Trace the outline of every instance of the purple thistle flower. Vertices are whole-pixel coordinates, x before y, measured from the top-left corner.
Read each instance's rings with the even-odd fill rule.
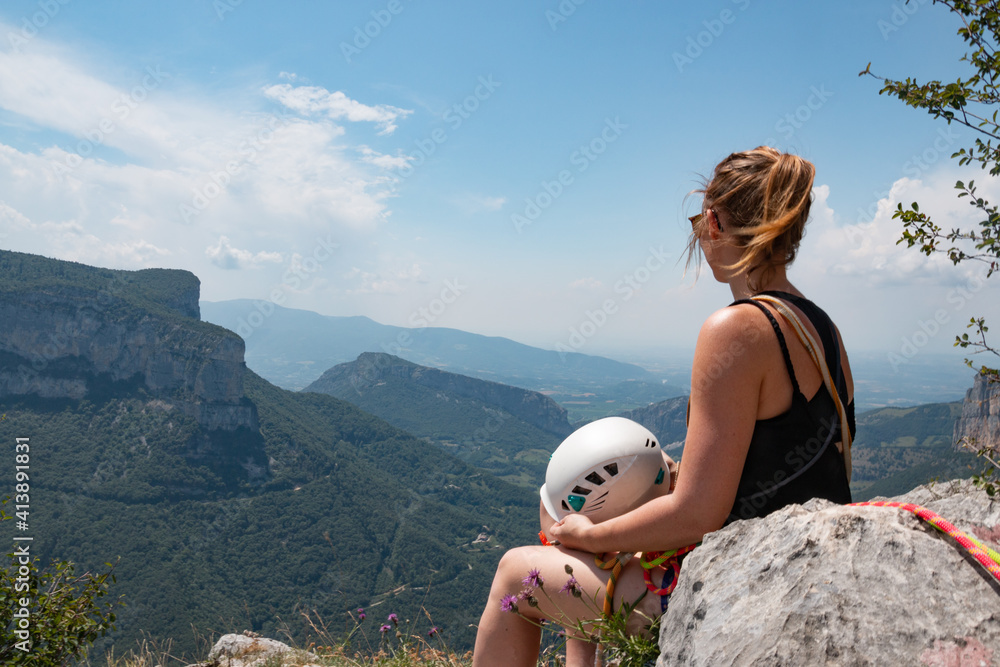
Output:
[[[542,587],[544,582],[538,569],[531,569],[522,581],[525,586]]]
[[[364,620],[366,617],[366,615],[363,608],[358,608],[357,611],[360,620]]]
[[[383,624],[380,628],[380,633],[384,634],[390,630],[391,630],[391,626],[387,624]]]
[[[578,588],[578,582],[572,575],[567,581],[565,585],[560,589],[559,593],[571,593]]]
[[[437,626],[433,626],[428,632],[428,637],[432,637],[438,634],[439,630]]]
[[[388,621],[396,625],[398,624],[398,618],[397,614],[393,613],[391,613],[388,617]]]
[[[516,596],[508,594],[503,597],[501,603],[501,610],[505,612],[517,612],[517,607],[516,603],[518,598]]]

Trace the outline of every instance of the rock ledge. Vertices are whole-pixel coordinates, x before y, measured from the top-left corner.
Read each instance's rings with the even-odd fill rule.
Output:
[[[991,665],[1000,655],[1000,585],[954,541],[902,509],[878,507],[847,507],[814,500],[803,506],[793,505],[762,519],[737,522],[706,537],[705,542],[688,557],[661,628],[659,667],[675,665],[785,665],[917,665],[942,666]],[[965,480],[924,486],[891,500],[923,505],[996,549],[1000,544],[1000,504]]]

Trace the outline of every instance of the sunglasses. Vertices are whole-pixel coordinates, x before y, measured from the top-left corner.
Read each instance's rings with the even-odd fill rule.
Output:
[[[692,228],[695,228],[701,221],[705,214],[701,213],[689,217],[689,221],[691,222]],[[721,224],[721,221],[716,213],[716,218],[719,229],[720,232],[724,230]],[[710,211],[713,209],[708,209],[706,210]]]

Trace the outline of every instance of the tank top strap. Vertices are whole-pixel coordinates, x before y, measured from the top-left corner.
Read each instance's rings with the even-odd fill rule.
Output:
[[[729,305],[748,304],[753,305],[760,309],[766,316],[770,322],[776,334],[779,343],[786,367],[795,394],[801,393],[794,371],[785,339],[778,322],[769,309],[761,303],[757,301],[749,299],[740,299]]]

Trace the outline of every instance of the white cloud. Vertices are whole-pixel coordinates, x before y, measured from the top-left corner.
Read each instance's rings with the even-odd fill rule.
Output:
[[[387,203],[395,193],[395,179],[385,172],[400,160],[344,141],[344,129],[334,118],[375,123],[361,131],[392,131],[395,121],[411,112],[382,105],[368,106],[334,93],[315,97],[318,116],[306,105],[299,111],[286,106],[280,115],[261,111],[272,103],[256,84],[244,96],[234,95],[222,102],[193,98],[166,72],[154,67],[122,75],[116,64],[112,78],[87,60],[38,36],[23,54],[0,50],[0,108],[12,123],[29,128],[39,137],[54,137],[37,149],[15,148],[0,138],[0,225],[5,247],[118,268],[142,268],[171,258],[171,264],[205,274],[217,267],[271,268],[280,272],[280,258],[313,251],[319,238],[333,240],[372,230],[390,214]],[[316,271],[307,283],[314,290],[325,281]],[[251,252],[248,248],[273,248],[282,252]],[[297,100],[295,89],[288,88],[286,100]],[[266,285],[281,284],[281,272]]]
[[[213,264],[221,268],[229,270],[249,268],[257,268],[266,263],[282,263],[282,257],[281,253],[261,251],[256,253],[232,247],[227,236],[220,236],[217,245],[206,248],[205,252]]]
[[[494,212],[502,209],[507,200],[505,197],[480,195],[476,194],[467,194],[453,200],[458,207],[468,214],[478,213],[484,211]]]
[[[373,272],[364,270],[355,266],[342,276],[353,285],[346,290],[346,294],[398,294],[402,292],[404,284],[424,284],[428,282],[423,268],[419,263],[400,264],[397,260],[385,259],[386,268]]]
[[[923,284],[944,285],[966,282],[971,276],[980,274],[984,268],[977,262],[966,262],[957,266],[941,253],[927,257],[916,248],[908,248],[905,243],[898,244],[903,228],[902,223],[892,216],[900,202],[907,209],[914,200],[943,229],[974,226],[980,218],[967,199],[958,199],[954,184],[962,174],[955,168],[944,167],[933,172],[921,180],[902,178],[895,182],[886,196],[874,203],[870,209],[874,212],[871,220],[845,224],[829,205],[830,189],[825,185],[815,187],[812,215],[800,253],[795,263],[797,268],[814,274],[819,272],[833,278],[850,278],[861,279],[870,286]],[[986,177],[977,183],[981,196],[1000,204],[1000,180]]]
[[[603,289],[604,285],[600,280],[592,277],[586,277],[574,281],[569,284],[570,289],[579,289],[591,291],[597,291]]]
[[[289,84],[278,84],[267,87],[263,90],[265,96],[277,101],[286,107],[304,115],[324,114],[333,121],[345,119],[352,122],[372,122],[381,128],[380,135],[392,134],[397,128],[396,121],[409,115],[413,111],[386,105],[370,106],[349,98],[341,91],[331,91],[317,86],[304,86],[294,87]]]
[[[405,155],[392,156],[383,154],[376,151],[367,146],[363,145],[359,147],[359,152],[363,155],[362,159],[366,162],[387,170],[404,168],[413,158]]]

